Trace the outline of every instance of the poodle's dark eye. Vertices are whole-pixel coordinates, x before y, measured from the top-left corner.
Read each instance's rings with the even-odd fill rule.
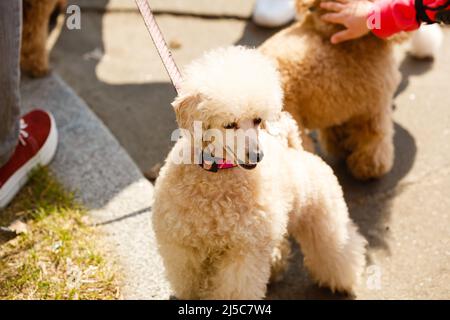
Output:
[[[224,126],[225,129],[236,129],[238,125],[237,124],[236,122],[231,122],[233,123],[230,123]]]
[[[261,124],[262,120],[261,118],[255,118],[253,121],[255,126],[256,125],[257,125]]]

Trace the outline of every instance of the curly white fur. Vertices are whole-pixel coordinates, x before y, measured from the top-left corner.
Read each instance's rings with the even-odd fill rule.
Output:
[[[350,219],[341,188],[331,169],[319,158],[301,149],[298,129],[293,119],[282,111],[282,97],[278,74],[271,62],[256,51],[239,47],[212,51],[189,66],[182,93],[173,104],[181,127],[190,128],[194,120],[205,121],[207,127],[217,127],[232,120],[238,121],[260,116],[265,120],[282,118],[274,136],[263,126],[259,131],[260,142],[265,151],[265,157],[254,170],[245,170],[239,167],[211,173],[194,164],[175,165],[171,159],[182,150],[187,142],[185,138],[179,140],[169,155],[156,183],[152,220],[168,277],[176,296],[181,299],[259,299],[265,296],[272,263],[278,264],[275,269],[282,270],[280,253],[288,251],[284,249],[287,230],[300,243],[305,257],[305,263],[318,283],[339,291],[353,291],[365,264],[365,240]]]

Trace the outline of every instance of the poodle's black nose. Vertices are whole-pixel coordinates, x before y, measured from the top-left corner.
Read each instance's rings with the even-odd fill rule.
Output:
[[[264,152],[261,150],[260,150],[256,152],[249,152],[249,161],[253,163],[257,163],[261,162],[264,157]]]

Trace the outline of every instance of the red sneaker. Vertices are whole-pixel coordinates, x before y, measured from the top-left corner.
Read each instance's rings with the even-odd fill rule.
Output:
[[[48,112],[41,110],[34,110],[23,116],[20,121],[20,131],[18,144],[11,158],[4,166],[0,168],[0,208],[6,207],[9,203],[28,180],[29,173],[35,168],[40,165],[44,166],[49,164],[55,155],[58,141],[57,128],[53,116]]]

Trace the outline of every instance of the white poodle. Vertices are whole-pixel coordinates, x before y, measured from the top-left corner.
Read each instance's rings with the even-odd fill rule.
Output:
[[[260,299],[265,297],[267,284],[271,275],[271,266],[275,264],[279,271],[282,251],[288,231],[300,243],[310,275],[320,284],[334,290],[352,292],[365,265],[365,240],[350,219],[341,188],[331,169],[319,157],[302,150],[297,127],[291,117],[282,111],[283,96],[278,72],[270,60],[257,51],[240,47],[231,47],[210,52],[189,66],[180,94],[173,104],[179,125],[185,131],[169,155],[156,183],[152,220],[169,281],[178,299]],[[202,130],[227,137],[224,142],[217,142],[211,149],[211,139],[205,138],[208,134],[200,135],[200,143],[191,142],[200,122]],[[239,150],[238,135],[244,131],[257,133],[246,135],[243,152]],[[180,155],[190,161],[180,164]],[[196,158],[200,164],[192,163]]]

